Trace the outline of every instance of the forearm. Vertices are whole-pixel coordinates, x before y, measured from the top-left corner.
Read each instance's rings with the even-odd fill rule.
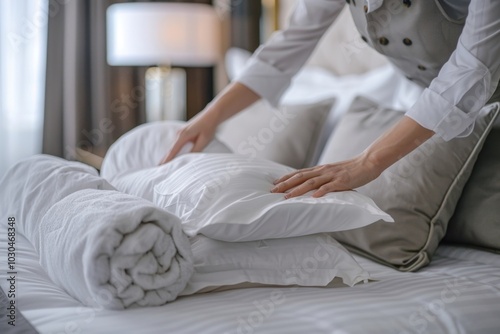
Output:
[[[314,189],[313,197],[320,197],[329,192],[342,191],[359,188],[378,177],[384,170],[422,144],[434,134],[431,130],[426,129],[410,118],[405,116],[400,122],[380,137],[361,154],[352,159],[330,164],[299,170],[284,176],[275,181],[275,186],[270,192],[288,192],[284,198],[289,198],[302,195]]]
[[[370,145],[363,153],[366,158],[380,173],[400,159],[408,154],[434,135],[434,132],[423,127],[412,119],[405,116],[392,128],[385,133]]]
[[[260,46],[246,64],[243,70],[235,80],[245,85],[256,92],[273,106],[278,106],[281,97],[289,86],[295,74],[299,71],[309,58],[321,38],[334,21],[345,6],[345,0],[297,0],[294,10],[289,19],[285,30],[274,32],[264,45]]]

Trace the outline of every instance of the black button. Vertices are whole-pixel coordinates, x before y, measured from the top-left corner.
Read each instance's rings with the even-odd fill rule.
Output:
[[[387,45],[389,44],[389,40],[385,37],[380,37],[379,39],[379,43],[382,45]]]
[[[350,0],[346,0],[346,3],[349,4],[350,4]]]
[[[404,38],[403,41],[404,44],[408,46],[412,45],[412,40],[408,38]]]
[[[368,43],[368,41],[366,37],[365,36],[361,36],[361,38],[364,42]]]
[[[403,0],[403,4],[407,7],[409,8],[412,4],[412,1],[410,0]]]
[[[366,5],[365,4],[363,8],[365,13],[368,13],[368,6]]]
[[[418,69],[422,71],[425,71],[426,69],[426,67],[422,65],[418,65]]]

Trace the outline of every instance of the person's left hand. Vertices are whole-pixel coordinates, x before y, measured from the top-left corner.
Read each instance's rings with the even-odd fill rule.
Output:
[[[397,123],[368,147],[364,152],[352,159],[332,164],[328,164],[300,170],[286,175],[275,181],[275,186],[270,192],[277,193],[286,192],[285,198],[289,198],[299,196],[314,190],[312,197],[320,197],[330,192],[350,190],[363,186],[376,178],[387,168],[398,160],[405,156],[434,135],[433,131],[425,128],[411,118],[405,116]]]
[[[302,195],[312,190],[317,190],[311,195],[314,197],[320,197],[330,192],[350,190],[360,187],[373,180],[379,176],[381,172],[375,163],[371,162],[366,156],[361,155],[353,159],[337,163],[324,165],[298,170],[282,177],[274,182],[275,187],[270,191],[274,193],[282,193],[286,192],[285,198],[290,198]]]

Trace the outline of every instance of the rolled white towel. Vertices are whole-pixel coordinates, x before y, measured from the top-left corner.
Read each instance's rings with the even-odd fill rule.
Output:
[[[7,216],[15,217],[17,231],[27,237],[39,254],[41,264],[55,283],[86,305],[97,305],[108,308],[120,309],[131,306],[163,304],[174,299],[186,284],[193,270],[193,263],[189,241],[181,230],[179,219],[148,202],[135,196],[119,193],[90,166],[47,155],[36,155],[20,162],[7,171],[0,184],[0,211],[2,224],[7,222]]]
[[[38,228],[40,220],[51,206],[66,196],[82,189],[93,189],[116,190],[107,181],[100,177],[94,168],[79,162],[73,162],[53,156],[40,154],[32,156],[17,163],[8,170],[0,182],[0,215],[15,217],[17,230],[24,235],[32,242],[34,247],[37,248]]]
[[[42,218],[39,229],[39,248],[40,262],[53,281],[86,305],[95,305],[111,309],[120,309],[138,306],[158,306],[174,300],[185,287],[193,272],[193,261],[190,243],[183,232],[178,218],[155,206],[150,202],[140,198],[114,191],[88,189],[75,192],[53,205]]]

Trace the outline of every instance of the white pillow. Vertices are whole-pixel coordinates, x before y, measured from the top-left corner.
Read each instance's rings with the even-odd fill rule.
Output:
[[[165,173],[176,165],[158,167],[159,163],[174,143],[178,132],[186,123],[179,121],[163,121],[143,124],[131,130],[119,138],[109,149],[104,158],[100,174],[118,190],[150,200],[153,198],[153,187],[164,178]],[[231,153],[230,149],[215,138],[202,152]],[[192,146],[188,144],[178,155],[187,153]]]
[[[258,284],[275,285],[326,286],[336,277],[340,278],[345,285],[352,286],[359,282],[370,280],[370,275],[362,268],[345,248],[332,238],[324,233],[301,237],[234,243],[220,241],[201,236],[191,239],[195,271],[181,295],[187,295],[199,292],[207,292],[222,287],[227,288],[246,287]]]
[[[331,193],[321,198],[313,198],[308,194],[295,198],[285,200],[283,194],[270,193],[274,180],[295,169],[263,159],[251,159],[235,154],[205,154],[201,153],[182,156],[174,159],[185,165],[168,174],[163,181],[154,187],[154,203],[181,218],[184,231],[190,236],[202,234],[215,239],[226,241],[246,241],[289,237],[359,228],[380,220],[392,221],[391,217],[378,208],[370,198],[353,191]]]
[[[249,157],[256,157],[271,160],[295,168],[301,168],[309,166],[314,154],[317,142],[328,115],[334,103],[334,98],[328,98],[318,102],[284,105],[274,109],[266,100],[260,100],[228,120],[220,126],[218,133],[220,140],[237,153]]]

